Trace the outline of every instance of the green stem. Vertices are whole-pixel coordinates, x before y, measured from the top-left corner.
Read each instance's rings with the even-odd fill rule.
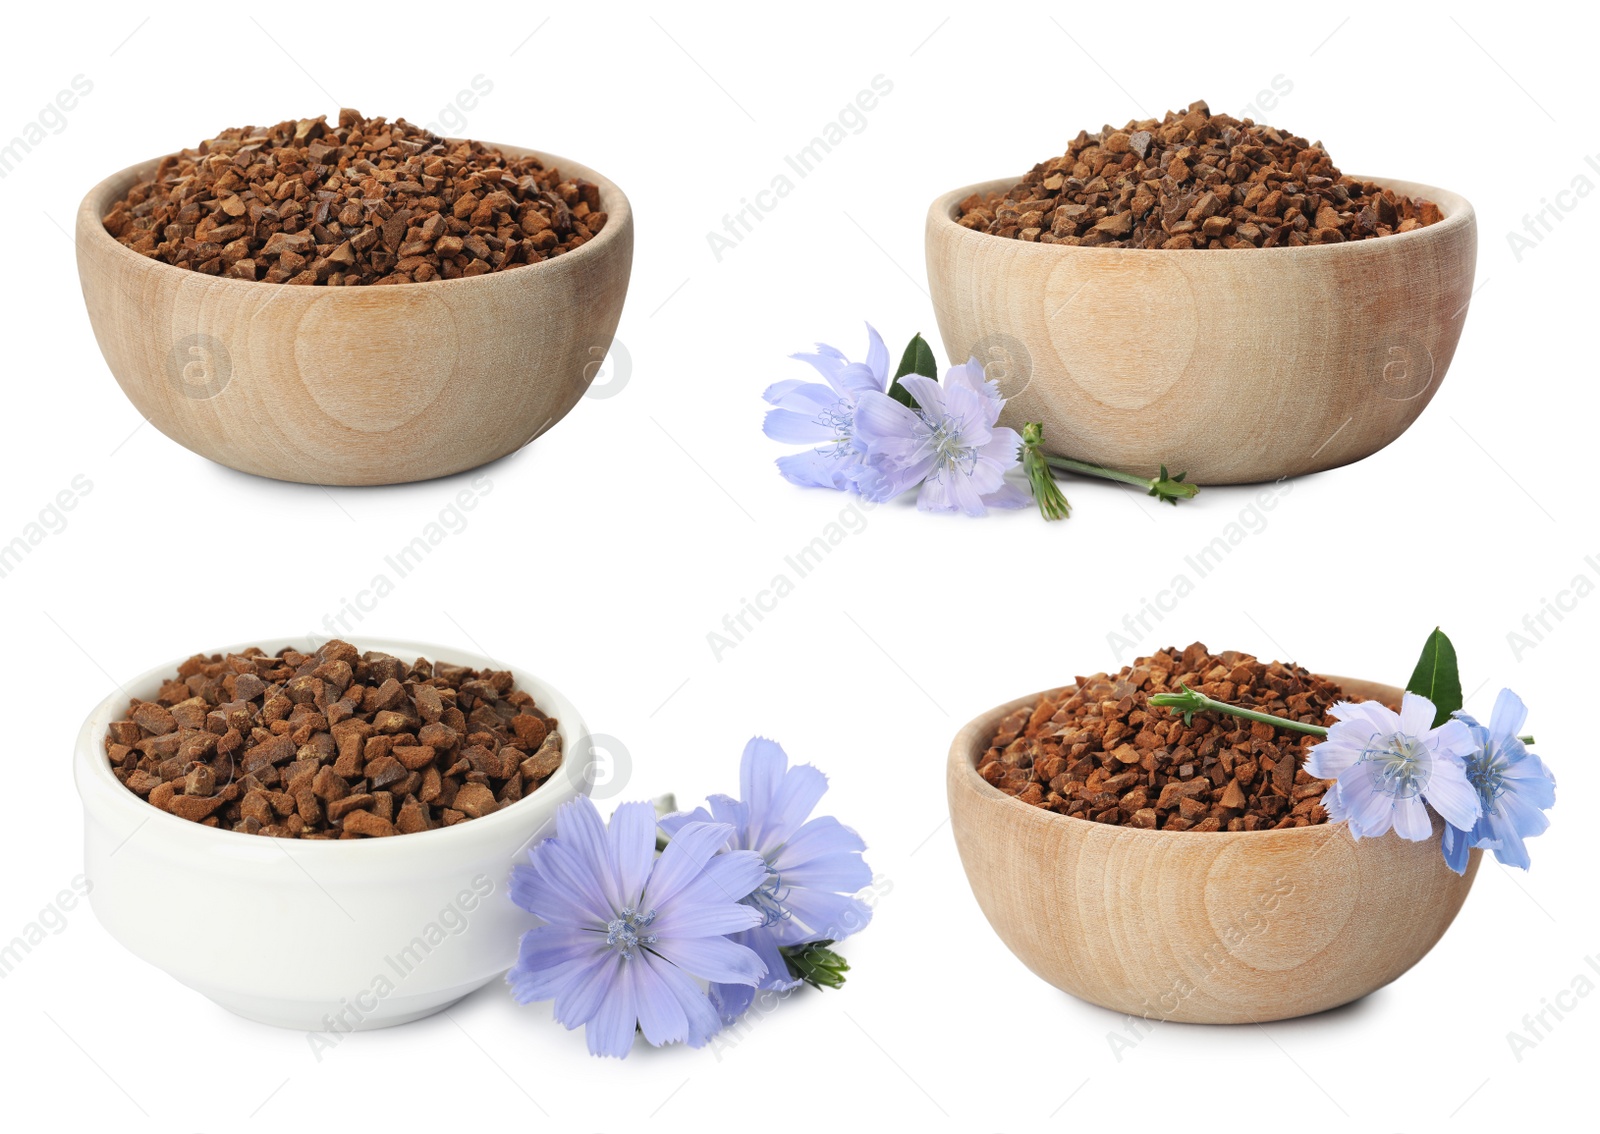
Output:
[[[1053,467],[1085,475],[1094,476],[1143,488],[1149,488],[1152,480],[1132,474],[1125,473],[1070,458],[1054,455],[1045,455],[1045,461]]]
[[[1297,721],[1218,701],[1183,685],[1178,693],[1165,693],[1152,695],[1149,699],[1149,705],[1170,708],[1181,712],[1186,726],[1192,723],[1192,717],[1196,712],[1209,711],[1219,712],[1270,725],[1322,737],[1328,735],[1328,729],[1323,726]]]
[[[1163,464],[1157,477],[1144,477],[1111,469],[1071,458],[1052,454],[1042,454],[1044,462],[1053,469],[1101,478],[1145,489],[1149,495],[1176,505],[1180,499],[1190,499],[1199,493],[1199,486],[1185,481],[1186,474],[1169,475],[1167,467]]]

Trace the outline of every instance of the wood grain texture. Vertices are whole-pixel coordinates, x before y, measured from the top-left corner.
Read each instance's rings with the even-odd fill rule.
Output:
[[[1038,976],[1076,997],[1133,1016],[1200,1023],[1244,1023],[1296,1017],[1332,1008],[1365,996],[1403,974],[1433,947],[1458,913],[1477,871],[1481,852],[1473,849],[1466,875],[1457,877],[1442,861],[1439,819],[1430,841],[1411,843],[1391,834],[1354,841],[1343,823],[1267,832],[1166,832],[1100,824],[1027,805],[987,784],[975,767],[1001,719],[1018,707],[1038,703],[1037,694],[996,708],[970,722],[955,738],[946,768],[950,813],[959,853],[977,902],[1003,943]],[[1331,678],[1351,693],[1399,702],[1400,689],[1351,679]]]
[[[1046,448],[1083,460],[1152,476],[1162,462],[1200,484],[1259,482],[1318,471],[1360,460],[1395,440],[1424,409],[1446,373],[1466,316],[1475,267],[1476,227],[1471,204],[1452,192],[1408,182],[1382,180],[1398,193],[1421,195],[1439,204],[1446,219],[1424,229],[1370,240],[1304,248],[1172,251],[1043,245],[968,230],[955,223],[958,202],[969,194],[1009,189],[1014,178],[958,189],[934,201],[926,221],[927,271],[941,337],[951,362],[979,357],[1009,400],[1001,421],[1019,430],[1026,421],[1044,422]]]
[[[203,456],[243,471],[277,479],[329,485],[372,485],[422,480],[471,469],[518,449],[558,421],[577,403],[600,368],[618,322],[631,270],[633,224],[628,200],[610,180],[566,158],[501,145],[507,155],[535,154],[547,164],[597,183],[609,221],[593,240],[550,261],[470,278],[380,287],[290,286],[207,276],[141,256],[115,242],[100,220],[111,204],[157,163],[148,161],[110,177],[89,192],[78,212],[76,242],[80,281],[96,339],[114,376],[136,408],[167,436]]]

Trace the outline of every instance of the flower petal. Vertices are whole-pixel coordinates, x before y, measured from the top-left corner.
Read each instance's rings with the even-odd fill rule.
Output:
[[[619,880],[619,891],[625,907],[636,907],[654,861],[657,820],[653,804],[647,802],[632,802],[619,805],[612,814],[609,825],[612,867]]]
[[[755,986],[735,983],[731,984],[712,982],[708,990],[714,1007],[725,1024],[731,1024],[748,1011],[758,990]]]
[[[587,1024],[599,1010],[601,1005],[611,994],[617,982],[620,954],[614,949],[607,949],[587,965],[575,966],[553,995],[555,1019],[570,1029]]]
[[[982,498],[983,505],[990,508],[1011,509],[1026,508],[1034,502],[1031,489],[1008,479],[998,490],[985,494]]]
[[[595,961],[607,947],[604,934],[594,931],[547,924],[538,926],[524,933],[520,939],[517,966],[530,972],[551,970],[567,963]]]
[[[603,895],[610,909],[614,911],[622,908],[617,877],[610,869],[606,828],[593,801],[588,796],[579,796],[560,806],[556,813],[558,848],[566,852],[551,860],[553,865],[558,863],[568,869],[575,885],[581,885],[585,891],[594,890]]]
[[[788,839],[778,857],[772,861],[776,869],[780,861],[795,863],[803,862],[818,855],[865,850],[866,845],[859,834],[832,816],[817,816],[807,821]]]
[[[971,477],[961,472],[947,468],[924,482],[918,496],[918,510],[933,512],[960,511],[970,516],[983,516],[986,512],[982,499],[971,483]]]
[[[650,925],[650,932],[658,937],[658,944],[674,940],[720,936],[752,928],[762,922],[764,916],[753,907],[736,902],[703,902],[692,903],[675,900],[658,913],[657,920]],[[732,852],[743,854],[750,852]]]
[[[811,765],[788,766],[788,758],[781,746],[767,738],[755,737],[746,744],[740,766],[741,798],[749,806],[750,822],[748,837],[750,848],[765,853],[774,850],[803,825],[827,788],[827,778]]]
[[[696,878],[682,888],[672,900],[671,909],[699,905],[723,905],[741,902],[768,879],[767,865],[759,854],[742,849],[716,855]],[[669,910],[661,912],[663,917],[671,918]]]
[[[659,821],[659,825],[670,840],[684,824],[691,822],[713,822],[712,816],[703,806],[690,811],[674,812],[662,817]]]
[[[1401,838],[1411,841],[1425,841],[1432,836],[1432,820],[1426,806],[1420,797],[1407,797],[1396,800],[1393,807],[1394,815],[1394,829]]]
[[[849,474],[854,463],[848,450],[826,450],[808,449],[802,452],[778,457],[775,462],[784,479],[800,487],[811,487],[843,490],[849,487]]]
[[[519,943],[518,959],[505,976],[513,997],[519,1004],[551,999],[573,980],[574,974],[584,972],[604,959],[604,954],[610,951],[601,934],[547,925],[526,932]]]
[[[722,1028],[722,1022],[708,995],[693,978],[675,965],[665,962],[656,965],[657,958],[651,957],[653,970],[669,993],[673,995],[685,1013],[688,1027],[688,1042],[691,1047],[701,1047]]]
[[[912,410],[884,394],[869,392],[859,397],[854,410],[854,436],[860,441],[870,444],[876,440],[888,438],[913,438],[923,422]]]
[[[688,1039],[689,1022],[683,1006],[657,970],[669,966],[647,950],[640,950],[625,966],[625,972],[631,977],[634,988],[634,1000],[640,1028],[647,1042],[655,1047]]]
[[[849,895],[809,889],[794,889],[788,894],[784,903],[792,916],[773,926],[782,944],[792,944],[812,940],[840,940],[861,930],[871,921],[872,911],[865,903]]]
[[[870,323],[866,324],[868,335],[868,347],[866,364],[874,377],[876,390],[885,390],[888,380],[890,357],[888,349],[881,336]]]
[[[1433,702],[1426,697],[1407,691],[1403,696],[1400,714],[1400,731],[1413,737],[1421,738],[1433,729],[1433,723],[1437,710]]]
[[[1443,855],[1447,866],[1458,875],[1463,875],[1470,859],[1471,838],[1469,833],[1449,824],[1445,824],[1442,839]]]
[[[1311,747],[1304,762],[1304,769],[1311,775],[1321,779],[1336,779],[1359,761],[1366,748],[1367,731],[1364,725],[1336,721],[1326,737]]]
[[[649,947],[652,951],[696,977],[719,983],[757,984],[765,974],[766,966],[754,951],[723,936],[706,937],[665,937]]]
[[[848,364],[842,353],[824,344],[817,344],[817,353],[798,353],[790,355],[792,359],[808,363],[824,378],[830,388],[838,395],[844,395],[837,382],[839,372]]]
[[[836,380],[844,392],[844,400],[851,404],[863,394],[869,392],[879,392],[884,388],[881,379],[867,364],[851,363],[840,370]]]
[[[840,398],[837,392],[825,384],[800,380],[787,380],[770,385],[761,395],[769,404],[812,417],[833,409],[839,404]]]
[[[512,872],[510,895],[516,904],[544,920],[581,928],[603,925],[613,916],[613,909],[591,871],[582,869],[571,863],[571,853],[558,836],[546,840],[530,852],[529,863],[514,865]]]
[[[585,1032],[588,1049],[593,1055],[625,1058],[631,1049],[639,1019],[634,979],[629,971],[633,966],[632,961],[619,961],[619,967],[592,1017],[587,1022]]]
[[[642,908],[664,912],[671,899],[703,870],[707,862],[725,845],[733,831],[727,824],[692,822],[682,826],[656,861],[641,900]]]
[[[945,391],[936,380],[922,375],[909,374],[902,377],[900,381],[911,394],[924,414],[934,420],[946,417],[948,413],[946,403]]]
[[[1326,712],[1337,720],[1364,724],[1375,734],[1391,735],[1401,730],[1401,720],[1399,715],[1378,701],[1353,702],[1341,701],[1334,704]]]
[[[1338,776],[1339,800],[1346,814],[1353,838],[1376,837],[1387,832],[1393,824],[1393,798],[1374,789],[1369,768],[1356,763]]]
[[[763,417],[763,431],[768,438],[783,443],[814,445],[833,441],[838,437],[835,428],[818,420],[816,415],[801,413],[786,409],[771,409]]]
[[[1529,752],[1518,742],[1514,742],[1521,751],[1520,756],[1509,763],[1502,772],[1514,796],[1532,808],[1547,809],[1555,805],[1555,780],[1541,759],[1536,754]]]
[[[1494,739],[1503,741],[1516,739],[1522,731],[1528,714],[1527,708],[1520,698],[1509,688],[1503,688],[1498,694],[1492,710],[1489,732]]]
[[[732,1022],[749,1009],[759,991],[783,993],[798,987],[802,982],[791,977],[787,964],[782,955],[777,938],[767,926],[733,935],[732,940],[751,949],[766,966],[766,974],[757,985],[713,983],[710,989],[712,999],[724,1021]],[[764,999],[764,1005],[772,1002]]]
[[[1434,761],[1423,795],[1426,800],[1449,824],[1464,829],[1471,828],[1482,811],[1480,797],[1468,780],[1464,768],[1458,759],[1442,758]]]
[[[779,888],[792,888],[853,894],[868,885],[872,879],[872,872],[858,852],[819,855],[802,862],[780,865],[777,859],[772,865],[780,874]]]

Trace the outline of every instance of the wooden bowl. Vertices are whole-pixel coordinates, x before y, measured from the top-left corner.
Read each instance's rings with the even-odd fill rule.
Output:
[[[974,192],[1004,191],[1016,183],[1013,177],[954,190],[932,203],[926,222],[927,271],[941,337],[951,362],[978,357],[1009,399],[1000,421],[1015,428],[1040,420],[1048,450],[1111,467],[1153,475],[1162,463],[1202,484],[1259,482],[1332,468],[1367,457],[1397,438],[1426,407],[1452,359],[1472,291],[1476,249],[1476,223],[1470,203],[1454,193],[1421,184],[1382,180],[1396,192],[1437,202],[1446,219],[1410,233],[1335,245],[1249,250],[1147,250],[1036,244],[968,230],[956,223],[958,202]]]
[[[276,479],[328,485],[367,485],[417,481],[475,468],[521,447],[562,418],[586,391],[607,353],[620,316],[631,268],[633,228],[629,201],[612,182],[574,161],[502,145],[507,155],[529,155],[598,184],[608,222],[598,235],[578,249],[545,262],[469,278],[377,287],[291,286],[208,276],[133,253],[105,231],[101,218],[136,180],[151,173],[159,158],[117,173],[89,191],[78,211],[76,245],[81,285],[94,333],[111,371],[135,407],[161,431],[190,450],[235,469]]]
[[[1038,976],[1074,996],[1131,1016],[1199,1023],[1245,1023],[1290,1018],[1330,1009],[1367,995],[1407,971],[1438,941],[1461,907],[1478,869],[1481,852],[1474,849],[1464,877],[1452,873],[1442,860],[1440,819],[1430,841],[1412,843],[1393,834],[1355,841],[1343,823],[1277,831],[1198,833],[1135,829],[1064,816],[1021,802],[983,781],[975,767],[1000,721],[1018,707],[1038,703],[1037,695],[996,707],[965,726],[954,740],[946,769],[950,814],[960,856],[978,904],[1003,943]],[[1332,678],[1348,692],[1398,703],[1401,690],[1359,680]]]

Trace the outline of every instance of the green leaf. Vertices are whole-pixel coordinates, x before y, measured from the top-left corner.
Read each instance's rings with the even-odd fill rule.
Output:
[[[783,946],[780,950],[792,978],[803,981],[815,988],[829,987],[836,989],[841,988],[846,980],[844,974],[850,967],[843,957],[831,949],[832,940],[824,940],[795,946]]]
[[[937,380],[937,366],[931,347],[918,332],[912,339],[905,350],[888,393],[891,398],[912,409],[920,408],[914,397],[900,380],[911,373]]]
[[[1434,704],[1436,711],[1433,727],[1437,727],[1449,720],[1452,714],[1464,706],[1456,652],[1450,639],[1437,627],[1428,638],[1414,671],[1406,686],[1407,691],[1427,697]]]

